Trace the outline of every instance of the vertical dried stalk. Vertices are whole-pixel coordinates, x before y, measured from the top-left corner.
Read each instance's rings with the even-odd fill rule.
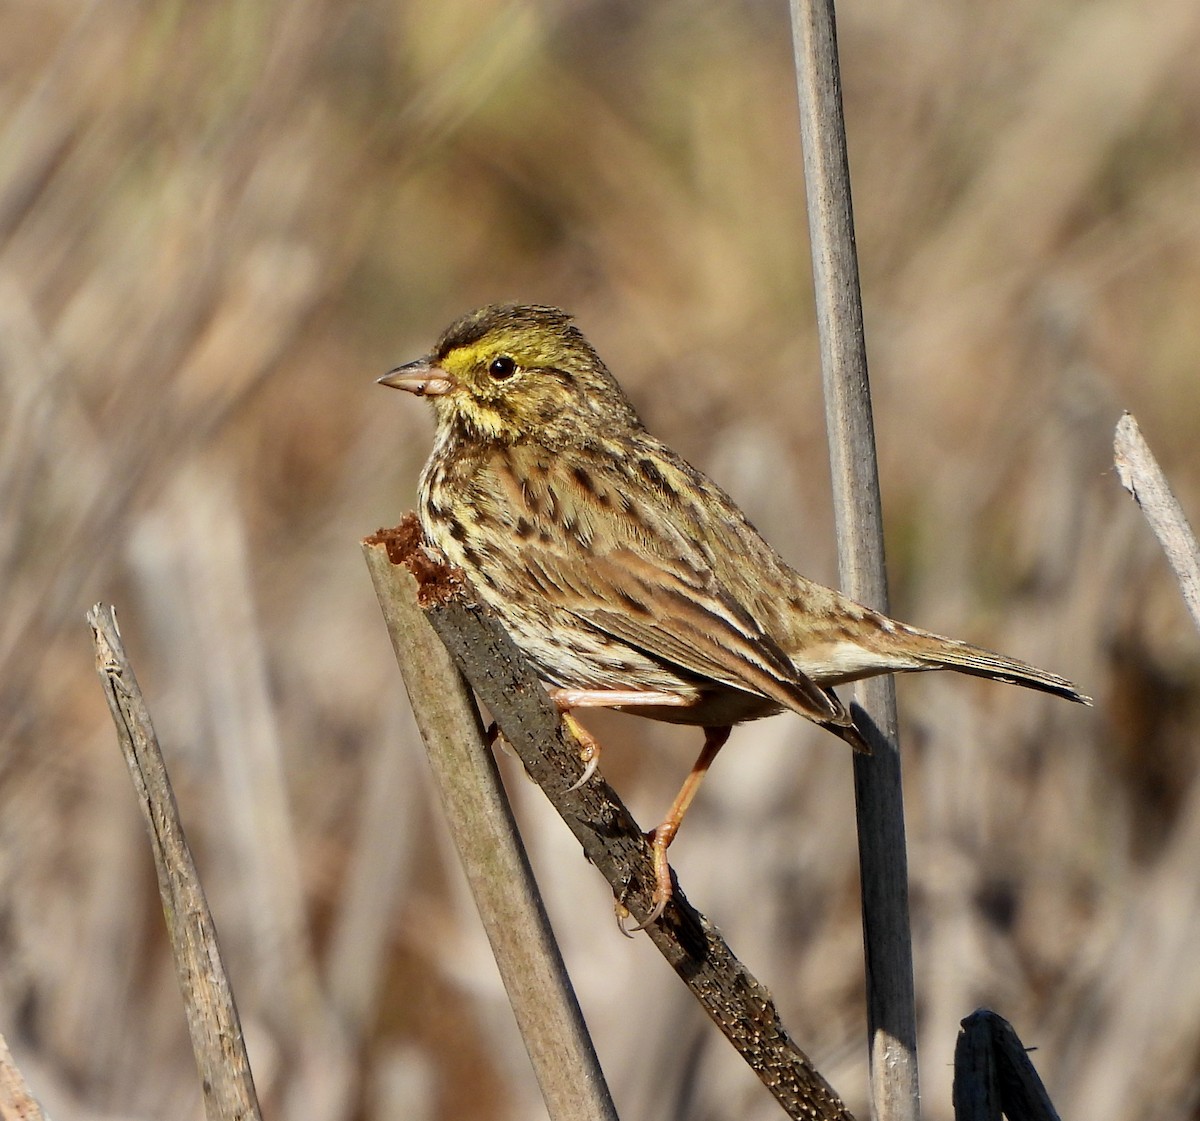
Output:
[[[883,611],[888,609],[880,500],[862,316],[837,51],[833,0],[794,0],[791,4],[815,289],[829,437],[840,573],[844,591],[856,600]],[[911,938],[908,915],[907,867],[895,696],[891,677],[870,679],[855,686],[856,714],[873,747],[872,757],[855,756],[854,767],[863,901],[872,1091],[875,1115],[881,1121],[917,1118],[919,1107]]]
[[[98,604],[88,613],[96,654],[97,669],[150,834],[162,902],[194,1051],[201,1078],[206,1115],[210,1121],[260,1121],[261,1116],[238,1015],[220,953],[215,926],[183,830],[176,803],[151,719],[131,666],[125,654],[111,608]]]
[[[1130,413],[1124,413],[1116,428],[1114,442],[1115,463],[1121,483],[1139,504],[1159,542],[1180,586],[1186,604],[1198,629],[1200,629],[1200,548],[1181,507],[1171,490],[1166,478],[1140,432],[1136,419]]]
[[[392,563],[384,546],[366,541],[363,549],[428,755],[449,826],[548,1109],[553,1121],[615,1121],[616,1113],[549,923],[490,750],[484,744],[478,710],[468,687],[418,605],[416,579],[406,567]]]

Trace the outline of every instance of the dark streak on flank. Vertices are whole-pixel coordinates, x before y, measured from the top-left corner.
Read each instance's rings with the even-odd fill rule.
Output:
[[[646,603],[624,590],[617,587],[614,591],[617,597],[624,603],[636,614],[646,616],[650,615],[650,610]]]
[[[519,486],[521,497],[527,509],[535,515],[539,513],[539,504],[536,496],[527,479],[523,478],[519,480]]]
[[[677,495],[676,490],[663,474],[654,460],[644,456],[638,462],[637,466],[644,480],[667,497],[676,499]]]
[[[639,531],[646,532],[646,521],[638,506],[626,498],[625,503],[625,516],[630,523],[638,528]]]

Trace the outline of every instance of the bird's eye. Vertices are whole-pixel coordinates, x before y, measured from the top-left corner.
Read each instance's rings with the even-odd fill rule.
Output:
[[[516,364],[513,358],[507,355],[502,355],[492,360],[488,368],[489,375],[497,380],[504,380],[512,376],[516,370]]]

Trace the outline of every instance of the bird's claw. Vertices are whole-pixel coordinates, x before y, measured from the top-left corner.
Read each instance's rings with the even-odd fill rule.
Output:
[[[662,843],[661,827],[646,834],[646,839],[651,843],[655,876],[655,889],[652,896],[652,907],[644,919],[635,926],[627,927],[625,921],[630,914],[624,903],[624,893],[616,902],[618,927],[623,935],[630,938],[635,933],[646,929],[661,918],[674,893],[674,887],[666,852],[667,842]]]
[[[585,760],[585,768],[580,778],[566,789],[568,793],[578,790],[586,784],[596,772],[598,765],[598,756],[594,753],[589,753],[586,748],[583,756]]]
[[[628,937],[632,938],[633,934],[646,929],[661,918],[670,899],[670,896],[662,897],[657,889],[653,897],[654,905],[644,920],[632,927],[626,927],[622,916],[618,916],[618,925],[621,933]],[[627,909],[624,915],[628,916]]]
[[[563,724],[571,731],[581,746],[580,757],[585,766],[582,774],[578,780],[566,789],[568,793],[579,789],[587,783],[596,772],[600,756],[600,744],[574,717],[568,710],[562,713]]]

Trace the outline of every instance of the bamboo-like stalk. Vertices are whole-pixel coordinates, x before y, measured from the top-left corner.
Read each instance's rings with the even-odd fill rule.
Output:
[[[488,819],[472,822],[474,796],[463,792],[462,767],[489,767],[476,718],[458,720],[455,742],[437,714],[465,687],[437,643],[431,648],[423,637],[410,649],[407,636],[417,632],[417,585],[406,565],[416,568],[426,617],[526,768],[579,841],[588,860],[608,880],[616,896],[641,921],[653,906],[654,876],[649,843],[624,805],[598,773],[578,789],[572,789],[582,773],[581,746],[562,722],[535,674],[498,621],[469,598],[469,587],[446,566],[431,562],[418,544],[420,532],[412,515],[394,531],[382,531],[363,544],[400,661],[427,679],[412,701],[432,756],[448,749],[461,759],[444,775],[454,801],[448,812],[462,819],[453,827],[466,843],[491,851],[494,842],[476,832],[489,827]],[[791,1117],[820,1121],[854,1121],[841,1100],[785,1031],[769,992],[746,970],[714,928],[677,890],[663,917],[647,927],[647,934],[710,1016]],[[474,885],[507,896],[515,889],[505,882],[474,884],[494,873],[485,866],[468,870]],[[434,761],[435,771],[446,763]]]
[[[211,1121],[262,1121],[238,1014],[218,945],[215,925],[182,826],[172,788],[146,703],[124,649],[112,609],[99,603],[87,615],[93,634],[98,672],[149,832],[162,903],[194,1052],[201,1079],[206,1116]]]
[[[840,575],[844,591],[854,599],[886,613],[888,606],[881,508],[855,243],[833,0],[792,0],[791,6],[816,302],[827,418]],[[919,1114],[915,1011],[904,821],[894,685],[890,677],[872,678],[855,686],[855,715],[873,748],[873,755],[854,757],[866,967],[872,1103],[878,1121],[913,1121]]]
[[[617,1115],[544,908],[491,752],[485,744],[480,717],[470,690],[417,603],[417,580],[408,568],[390,562],[386,547],[374,538],[364,542],[364,553],[428,756],[450,830],[552,1121],[615,1121]]]
[[[1137,502],[1159,542],[1180,586],[1186,604],[1198,629],[1200,629],[1200,548],[1183,510],[1173,493],[1165,476],[1145,441],[1135,418],[1126,411],[1117,424],[1114,439],[1114,460],[1121,483]]]

